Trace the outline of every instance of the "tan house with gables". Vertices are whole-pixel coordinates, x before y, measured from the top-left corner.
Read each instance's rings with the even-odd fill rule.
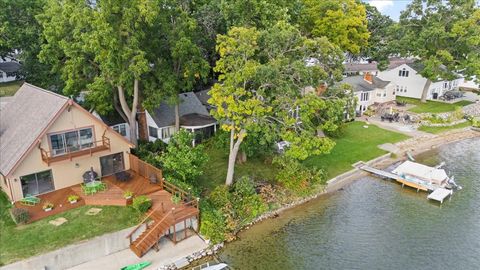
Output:
[[[69,98],[25,83],[8,103],[0,107],[0,187],[9,197],[13,201],[17,201],[28,195],[38,195],[78,184],[83,182],[83,175],[92,168],[100,176],[110,175],[117,172],[130,169],[128,154],[132,145],[123,137]]]

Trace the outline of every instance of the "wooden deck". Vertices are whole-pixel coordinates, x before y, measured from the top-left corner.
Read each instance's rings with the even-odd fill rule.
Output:
[[[82,195],[75,192],[73,187],[68,187],[40,195],[37,197],[41,199],[40,203],[34,206],[29,206],[23,205],[19,202],[15,202],[15,207],[27,209],[29,211],[31,218],[29,222],[32,222],[57,214],[79,207],[85,205],[85,201],[80,198],[78,202],[74,204],[69,203],[67,199],[69,195]],[[46,212],[42,209],[43,203],[50,202],[54,204],[53,210]]]

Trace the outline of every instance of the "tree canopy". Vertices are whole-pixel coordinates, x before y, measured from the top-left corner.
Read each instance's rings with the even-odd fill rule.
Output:
[[[327,111],[340,109],[342,116],[346,103],[345,99],[339,98],[331,99],[319,97],[315,95],[301,95],[304,89],[311,86],[316,87],[322,84],[332,82],[341,75],[342,51],[325,38],[304,38],[298,29],[284,21],[280,21],[268,30],[259,30],[255,28],[232,27],[227,34],[218,36],[217,41],[217,50],[220,56],[214,71],[219,72],[219,83],[215,84],[210,92],[212,97],[209,101],[216,109],[211,113],[223,124],[222,128],[231,133],[229,162],[226,183],[230,185],[233,181],[235,159],[241,144],[248,133],[267,130],[292,143],[286,155],[305,160],[308,155],[328,152],[333,146],[333,142],[327,138],[316,136],[317,129],[335,129],[338,118],[315,118]],[[330,106],[332,102],[340,106]]]

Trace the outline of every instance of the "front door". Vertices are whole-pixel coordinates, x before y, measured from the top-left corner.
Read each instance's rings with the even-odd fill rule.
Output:
[[[113,174],[125,170],[123,156],[123,152],[113,154],[101,157],[100,156],[101,172],[102,176],[112,175]]]
[[[20,177],[22,188],[23,196],[26,197],[30,195],[36,195],[55,190],[54,189],[53,179],[51,170],[46,170],[48,171],[44,171],[28,175],[22,176]]]

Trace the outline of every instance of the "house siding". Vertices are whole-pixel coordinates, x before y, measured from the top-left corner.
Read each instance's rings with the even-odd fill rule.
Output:
[[[55,189],[59,189],[81,183],[83,180],[82,176],[84,172],[88,171],[91,167],[100,174],[101,170],[100,163],[100,157],[120,152],[124,152],[124,162],[126,170],[130,168],[129,160],[126,154],[130,151],[129,144],[118,134],[114,131],[106,128],[106,126],[95,120],[86,112],[72,105],[69,110],[65,110],[47,131],[40,141],[40,146],[49,152],[49,143],[47,134],[89,126],[92,126],[94,130],[95,141],[101,140],[103,133],[110,139],[110,150],[93,153],[92,156],[88,155],[73,158],[72,161],[68,160],[51,163],[49,167],[42,159],[39,147],[35,146],[26,156],[18,166],[9,176],[12,185],[13,201],[17,201],[24,197],[21,186],[20,177],[26,175],[47,170],[52,170],[53,181]],[[8,194],[9,190],[5,190]]]

